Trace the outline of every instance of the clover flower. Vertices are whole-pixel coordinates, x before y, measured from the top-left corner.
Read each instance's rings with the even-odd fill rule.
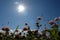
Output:
[[[5,26],[1,29],[4,31],[9,31],[10,29],[6,26]]]
[[[29,26],[28,28],[27,26],[23,28],[23,31],[29,30]]]
[[[53,19],[55,20],[53,21],[58,21],[60,19],[57,17]]]
[[[54,23],[53,20],[50,20],[49,23],[51,25],[55,24]]]

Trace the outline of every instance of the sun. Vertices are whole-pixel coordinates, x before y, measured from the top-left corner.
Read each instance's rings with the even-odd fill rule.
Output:
[[[18,12],[20,12],[24,11],[25,7],[23,5],[19,5],[18,8]]]

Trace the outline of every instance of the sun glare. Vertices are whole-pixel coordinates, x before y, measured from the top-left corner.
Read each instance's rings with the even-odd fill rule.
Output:
[[[23,5],[19,5],[18,8],[18,12],[20,12],[24,11],[25,7]]]

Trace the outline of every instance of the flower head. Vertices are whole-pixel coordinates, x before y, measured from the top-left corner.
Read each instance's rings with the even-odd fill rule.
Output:
[[[55,20],[53,21],[58,21],[60,19],[57,17],[53,19]]]
[[[27,30],[29,31],[26,33],[31,34],[32,33],[31,30]]]
[[[15,32],[18,32],[18,30],[15,30]]]
[[[17,39],[22,39],[22,36],[18,34],[14,37]]]
[[[28,25],[28,23],[25,23],[25,25]]]
[[[23,29],[23,31],[24,31],[31,29],[27,26],[26,25]]]
[[[41,19],[40,15],[38,18],[37,16],[37,20],[41,20]]]
[[[11,30],[7,27],[5,26],[1,29],[4,31],[8,31]]]
[[[54,23],[53,20],[50,20],[49,23],[51,25],[55,24]]]
[[[32,34],[36,35],[38,32],[38,30],[34,30],[30,32],[32,32]]]

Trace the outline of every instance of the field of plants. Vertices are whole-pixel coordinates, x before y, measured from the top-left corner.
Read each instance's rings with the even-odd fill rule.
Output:
[[[39,31],[40,27],[42,27],[41,23],[40,25],[40,20],[44,20],[40,17],[37,17],[36,22],[35,24],[38,29],[34,30],[31,30],[27,22],[25,23],[25,27],[21,30],[23,31],[18,33],[18,31],[19,25],[18,25],[13,33],[8,31],[10,31],[10,28],[6,27],[8,26],[3,26],[2,29],[2,31],[5,31],[3,32],[0,32],[0,40],[60,40],[60,28],[59,30],[60,26],[60,17],[53,18],[55,19],[53,20],[49,20],[47,24],[46,23],[44,28],[40,33]],[[50,28],[48,29],[46,29],[46,25],[50,24],[48,25],[50,25]],[[25,32],[26,30],[26,34],[22,35],[22,32]],[[15,34],[16,33],[18,34]]]

